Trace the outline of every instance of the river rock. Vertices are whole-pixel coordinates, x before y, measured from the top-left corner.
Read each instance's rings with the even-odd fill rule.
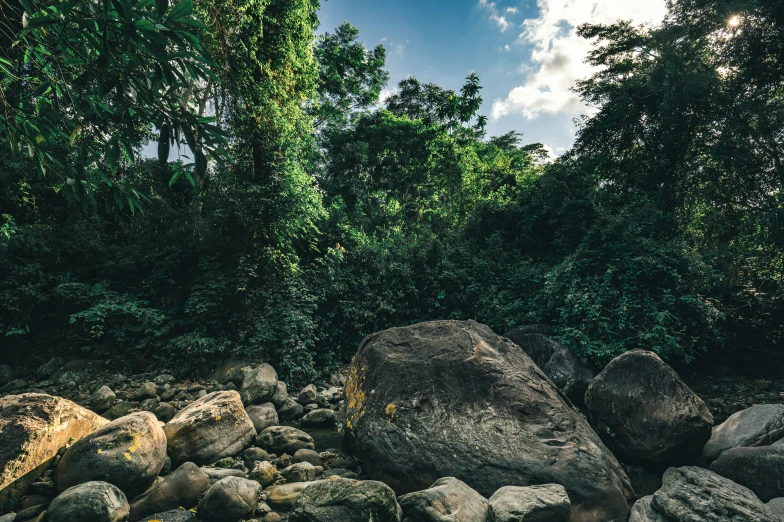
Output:
[[[171,420],[176,413],[176,409],[170,403],[162,402],[157,405],[152,411],[158,420],[165,423]]]
[[[137,412],[116,420],[79,440],[64,454],[57,466],[54,476],[55,485],[60,492],[79,484],[91,481],[103,481],[114,485],[123,491],[127,497],[133,498],[147,489],[159,474],[165,463],[167,444],[166,437],[155,416],[148,412]]]
[[[232,383],[238,388],[242,385],[242,381],[244,376],[244,369],[252,366],[251,361],[247,359],[233,355],[229,355],[223,359],[216,370],[210,375],[210,379],[216,381],[221,384],[225,384]]]
[[[274,394],[270,401],[273,403],[276,408],[281,408],[285,403],[288,398],[287,387],[285,382],[279,380]]]
[[[274,511],[290,511],[292,508],[297,498],[306,488],[310,486],[314,482],[301,482],[269,487],[265,492],[267,498],[266,502]]]
[[[199,498],[210,486],[209,476],[203,472],[194,463],[186,462],[174,471],[141,495],[133,500],[130,505],[130,520],[135,521],[154,513],[173,510],[179,507],[188,508],[195,506]]]
[[[710,471],[696,467],[684,467],[680,468],[669,468],[664,475],[662,488],[652,495],[644,497],[635,503],[628,522],[678,522],[682,521],[707,522],[780,522],[777,516],[748,489]]]
[[[45,470],[49,461],[55,457],[60,449],[73,440],[78,440],[109,422],[94,413],[68,400],[44,394],[31,394],[0,396],[0,512],[6,511],[21,498],[30,484],[36,480]]]
[[[270,401],[274,395],[277,389],[278,377],[276,372],[272,366],[266,363],[260,365],[255,368],[243,368],[244,377],[239,390],[242,400],[245,405],[260,404]]]
[[[62,367],[65,362],[65,359],[61,357],[54,357],[44,364],[39,367],[36,372],[36,376],[40,382],[50,378],[56,371]]]
[[[278,470],[274,465],[267,461],[258,461],[255,465],[250,473],[249,478],[250,478],[260,483],[262,487],[266,487],[274,483],[278,478]]]
[[[76,383],[82,383],[94,377],[103,370],[104,362],[97,360],[88,360],[79,359],[66,362],[59,370],[55,377],[56,382],[63,384]]]
[[[70,488],[64,491],[53,500],[49,506],[47,512],[48,522],[125,522],[129,515],[129,505],[126,497],[120,489],[109,483],[97,481],[90,481]]]
[[[560,343],[547,336],[524,329],[516,328],[506,332],[504,336],[522,348],[536,364],[571,401],[580,408],[584,405],[584,395],[595,375],[591,367],[580,359],[571,348]]]
[[[784,498],[775,498],[766,504],[769,509],[784,522]]]
[[[550,484],[524,487],[507,486],[499,489],[489,498],[489,509],[487,522],[569,522],[571,513],[571,505],[565,489],[561,485]]]
[[[297,400],[300,404],[305,405],[315,402],[318,395],[318,390],[314,384],[310,384],[304,388],[300,391],[298,395]]]
[[[256,434],[253,424],[244,410],[239,394],[235,391],[218,391],[195,401],[179,412],[163,427],[168,439],[169,456],[175,466],[190,461],[200,465],[216,462],[222,458],[235,455],[247,447]]]
[[[251,420],[257,433],[260,433],[268,427],[278,425],[279,421],[277,412],[274,405],[271,402],[258,405],[253,405],[246,407],[246,412]]]
[[[359,481],[339,478],[312,483],[296,498],[288,522],[368,522],[401,522],[401,509],[391,488],[381,482],[369,481]]]
[[[147,399],[152,399],[157,397],[158,385],[153,382],[144,382],[140,387],[136,395],[136,399],[140,401]]]
[[[279,455],[286,453],[293,455],[298,449],[306,449],[315,450],[315,444],[311,436],[303,431],[287,426],[274,426],[265,429],[257,438],[257,445],[269,452]]]
[[[304,413],[304,407],[291,397],[288,397],[282,406],[278,407],[278,416],[281,421],[287,421],[299,419]]]
[[[311,411],[301,418],[300,422],[303,427],[320,428],[326,428],[334,426],[336,422],[336,415],[334,410],[324,408]]]
[[[398,501],[402,509],[403,520],[407,522],[439,522],[447,520],[451,522],[472,522],[485,521],[488,515],[488,500],[463,482],[453,477],[447,477],[436,480],[428,489],[400,496]]]
[[[293,458],[293,462],[308,462],[315,466],[322,466],[322,459],[319,453],[313,450],[309,449],[299,449],[294,453]]]
[[[256,509],[261,488],[260,484],[256,481],[235,477],[227,477],[217,482],[209,489],[200,503],[197,512],[200,519],[218,522],[228,522],[242,520],[249,517]]]
[[[784,437],[784,404],[761,404],[738,412],[729,417],[725,422],[713,428],[711,437],[705,445],[702,451],[702,459],[706,465],[711,463],[724,451],[731,448],[765,446],[773,444]]]
[[[280,474],[285,478],[287,483],[302,482],[307,482],[314,481],[316,477],[316,470],[313,465],[307,462],[299,462],[291,465],[280,471]]]
[[[581,415],[573,410],[550,380],[516,344],[493,333],[488,327],[472,321],[435,321],[402,328],[395,328],[371,335],[362,342],[350,368],[346,388],[346,411],[343,423],[343,448],[363,461],[364,476],[387,483],[399,494],[425,488],[444,475],[456,477],[487,497],[505,485],[563,484],[572,502],[572,522],[613,519],[627,515],[634,492],[622,468]]]
[[[694,459],[711,436],[713,418],[704,402],[686,386],[673,369],[652,352],[641,350],[632,350],[613,359],[593,381],[585,395],[586,406],[601,438],[620,460],[628,463],[658,466],[684,463]]]
[[[108,410],[116,400],[116,396],[112,389],[104,385],[97,390],[84,401],[84,405],[89,409],[99,414]]]
[[[746,487],[755,493],[762,501],[766,502],[778,497],[784,496],[784,447],[770,446],[763,447],[747,447],[731,448],[721,453],[718,459],[710,465],[710,470],[741,485]]]

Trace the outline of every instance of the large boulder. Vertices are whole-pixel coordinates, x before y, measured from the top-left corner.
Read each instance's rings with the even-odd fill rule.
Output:
[[[303,431],[289,426],[272,426],[262,431],[257,440],[257,445],[269,452],[279,455],[286,453],[292,456],[298,449],[306,449],[315,450],[315,444],[311,436]]]
[[[152,514],[176,509],[180,507],[189,508],[195,506],[198,499],[210,486],[209,476],[193,463],[186,462],[141,495],[133,500],[130,505],[130,520],[135,521]]]
[[[501,488],[490,497],[487,522],[568,522],[571,514],[571,504],[563,486],[555,484],[523,487],[508,486]]]
[[[109,483],[96,481],[79,484],[64,491],[53,500],[47,510],[47,518],[49,522],[123,522],[128,519],[129,511],[129,505],[126,497],[120,489]]]
[[[303,427],[316,428],[324,428],[333,427],[336,422],[336,414],[334,410],[327,408],[321,408],[309,412],[301,418],[300,422]]]
[[[261,491],[261,485],[255,481],[237,477],[227,477],[217,482],[209,489],[200,503],[197,511],[199,519],[218,522],[230,522],[246,519],[255,511]]]
[[[515,328],[506,332],[504,336],[522,348],[536,364],[575,405],[582,407],[584,402],[584,395],[595,375],[593,369],[581,360],[569,347],[557,342],[548,336],[540,333],[535,329]]]
[[[103,481],[114,485],[123,491],[127,497],[133,498],[151,486],[163,467],[166,459],[167,440],[154,414],[147,412],[137,412],[113,421],[105,426],[76,442],[62,457],[55,470],[54,478],[55,484],[60,492],[79,484],[92,481]]]
[[[564,485],[572,502],[572,522],[607,520],[627,515],[634,491],[619,464],[580,414],[573,410],[556,387],[518,346],[477,322],[436,321],[376,333],[364,339],[352,363],[346,385],[346,412],[342,423],[344,449],[364,462],[363,470],[368,478],[385,482],[400,494],[427,488],[440,477],[454,476],[486,496],[507,485],[524,486],[555,482]]]
[[[296,498],[288,522],[365,522],[369,521],[380,522],[401,522],[401,509],[391,488],[381,482],[369,481],[361,481],[339,478],[316,482],[310,485]]]
[[[223,458],[240,453],[251,441],[256,434],[253,424],[245,411],[239,395],[236,391],[219,391],[207,395],[195,401],[177,413],[164,427],[168,442],[168,450],[174,466],[190,461],[200,465],[213,463]]]
[[[640,499],[633,507],[629,522],[673,522],[677,521],[712,522],[781,522],[776,515],[748,489],[705,469],[696,467],[669,468],[664,475],[662,488],[652,495]]]
[[[710,438],[703,448],[702,453],[703,462],[707,465],[716,459],[724,451],[731,448],[765,446],[773,444],[784,437],[784,404],[765,404],[754,406],[731,415],[724,423],[714,427]]]
[[[586,406],[601,438],[620,460],[628,463],[659,466],[685,463],[695,458],[710,437],[713,418],[704,402],[686,386],[673,369],[652,352],[641,350],[632,350],[617,357],[594,379],[585,395]]]
[[[253,368],[243,368],[243,379],[239,390],[242,400],[245,405],[260,404],[270,401],[276,393],[278,380],[277,373],[271,365],[265,363]]]
[[[746,447],[732,448],[725,451],[710,466],[710,470],[739,484],[746,487],[755,493],[761,500],[766,502],[784,495],[784,447],[776,446],[767,446],[763,447]]]
[[[103,413],[109,409],[114,403],[116,399],[116,396],[112,389],[104,385],[97,390],[84,401],[84,406],[97,413]]]
[[[402,510],[404,522],[439,522],[447,520],[451,522],[474,522],[485,521],[488,515],[488,500],[463,482],[453,477],[447,477],[436,480],[428,489],[411,493],[401,496],[398,500]]]
[[[26,490],[28,486],[44,472],[50,460],[54,458],[59,450],[68,443],[80,439],[109,422],[94,413],[68,400],[43,394],[24,394],[0,397],[0,512],[4,512],[11,508]]]

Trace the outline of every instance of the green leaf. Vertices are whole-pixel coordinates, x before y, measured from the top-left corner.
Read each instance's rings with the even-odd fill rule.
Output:
[[[193,5],[192,0],[182,0],[171,8],[167,16],[167,20],[175,21],[184,18],[188,16],[192,13],[193,9]]]
[[[134,23],[134,27],[141,30],[148,31],[155,31],[155,25],[147,19],[139,19]]]

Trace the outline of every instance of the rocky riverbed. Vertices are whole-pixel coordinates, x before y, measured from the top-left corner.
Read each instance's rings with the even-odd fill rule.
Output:
[[[373,522],[496,522],[529,521],[570,522],[768,521],[784,521],[784,400],[778,380],[728,374],[690,375],[683,379],[652,352],[628,351],[597,374],[564,346],[550,339],[548,329],[539,325],[512,330],[502,337],[475,322],[439,321],[379,332],[364,339],[349,369],[292,391],[270,365],[260,361],[228,359],[205,378],[181,379],[172,367],[120,373],[104,361],[52,359],[34,368],[0,366],[0,522],[212,521]]]

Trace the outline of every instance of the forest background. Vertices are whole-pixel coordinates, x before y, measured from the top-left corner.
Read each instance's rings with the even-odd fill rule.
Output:
[[[230,353],[267,358],[283,375],[304,379],[348,361],[364,336],[383,329],[433,319],[476,319],[500,333],[522,324],[545,323],[581,356],[599,366],[627,349],[646,348],[675,363],[720,356],[728,350],[780,352],[784,325],[784,8],[783,0],[681,0],[668,4],[668,15],[659,26],[637,27],[628,22],[579,28],[596,45],[588,60],[600,70],[574,87],[596,115],[579,119],[576,143],[568,153],[550,162],[541,144],[523,144],[521,135],[486,136],[479,77],[472,73],[455,90],[407,78],[382,103],[378,96],[387,83],[384,47],[367,49],[350,23],[318,36],[317,0],[183,0],[171,6],[166,0],[4,0],[0,12],[0,128],[0,352],[14,358],[42,354],[176,361],[185,372]],[[159,160],[143,158],[141,148],[149,141],[158,142]]]

